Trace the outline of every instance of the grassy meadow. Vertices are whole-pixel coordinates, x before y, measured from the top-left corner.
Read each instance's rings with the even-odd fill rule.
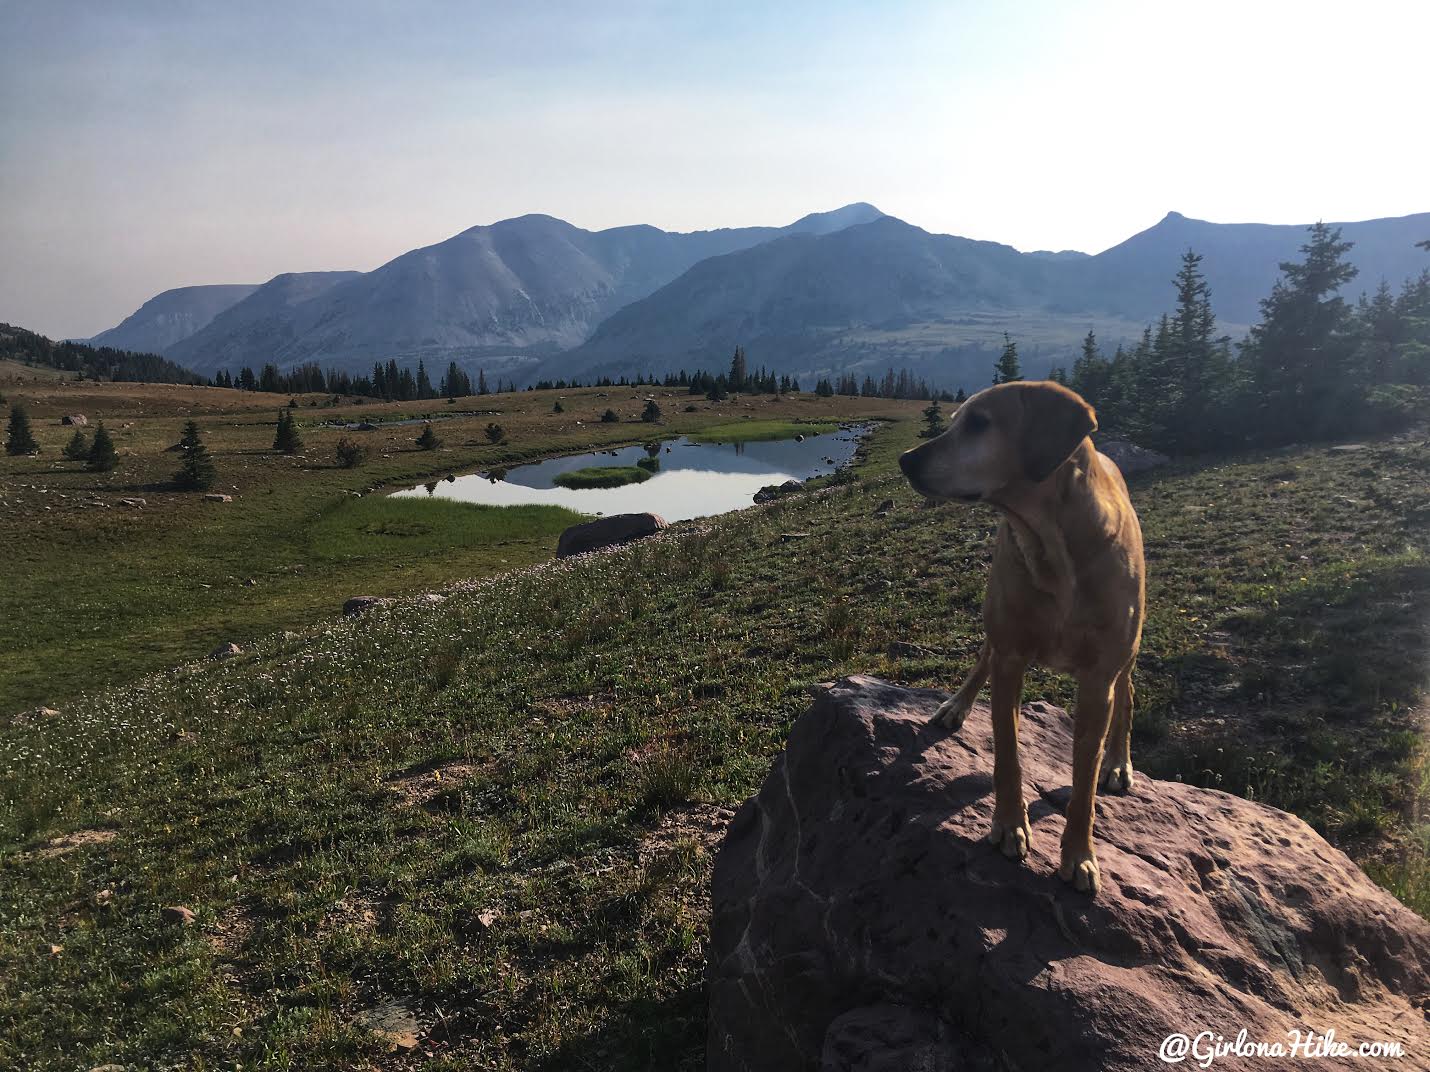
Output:
[[[50,469],[63,432],[38,421],[45,455],[4,462],[5,527],[23,540],[22,595],[4,594],[31,627],[4,626],[32,662],[6,661],[6,681],[68,690],[61,714],[0,728],[0,1066],[66,1070],[102,1064],[203,1069],[697,1069],[703,1066],[706,882],[724,820],[758,785],[815,683],[850,671],[948,687],[969,669],[981,638],[979,612],[995,515],[980,507],[926,505],[897,475],[896,455],[917,441],[919,404],[855,400],[735,401],[778,419],[884,415],[857,467],[810,493],[672,531],[615,552],[547,562],[553,539],[510,521],[501,543],[438,547],[469,522],[438,518],[418,536],[382,501],[348,495],[378,481],[419,483],[446,465],[474,468],[640,437],[650,429],[597,423],[609,400],[582,392],[550,416],[550,396],[493,398],[510,446],[477,443],[489,411],[441,424],[451,454],[425,457],[403,445],[421,429],[372,432],[389,450],[360,471],[325,469],[334,433],[306,429],[308,463],[265,454],[272,409],[214,411],[204,425],[239,498],[222,506],[155,491],[143,511],[63,509],[36,494],[34,483],[73,494],[96,478]],[[1423,434],[1335,449],[1320,446],[1186,462],[1131,481],[1149,547],[1149,615],[1139,668],[1134,753],[1141,770],[1251,796],[1302,815],[1421,913],[1430,912],[1424,730],[1430,567],[1430,444]],[[168,416],[128,429],[126,467],[100,495],[143,494],[173,458],[151,454],[178,432]],[[440,591],[445,602],[403,599],[353,620],[335,617],[343,595]],[[1069,702],[1069,679],[1032,673],[1027,696]],[[703,409],[673,431],[731,422],[730,403]],[[224,662],[193,661],[230,634],[247,650]],[[210,605],[188,582],[232,576]],[[417,557],[392,561],[406,539],[429,541]],[[193,910],[192,926],[165,921],[163,907]]]
[[[290,457],[271,450],[277,414],[290,398],[214,388],[77,382],[9,362],[0,372],[0,393],[28,407],[42,452],[36,458],[0,456],[0,544],[6,548],[9,574],[0,589],[0,718],[40,703],[58,709],[76,694],[206,654],[223,642],[239,643],[329,617],[353,594],[395,596],[439,589],[456,579],[486,575],[549,558],[569,515],[544,508],[516,516],[403,499],[387,507],[366,501],[368,492],[421,485],[454,474],[690,432],[717,424],[762,424],[766,421],[906,415],[915,404],[868,399],[739,398],[715,404],[677,391],[657,390],[668,418],[655,427],[638,419],[650,388],[562,391],[563,413],[553,413],[553,392],[534,392],[409,403],[327,406],[328,396],[297,397],[303,451]],[[234,496],[222,505],[170,486],[178,456],[168,452],[191,414],[199,423],[219,471],[215,491]],[[105,422],[122,456],[118,470],[95,475],[60,454],[73,431],[58,422],[72,412]],[[333,449],[343,435],[368,448],[369,461],[357,469],[338,468]],[[428,415],[443,446],[430,452],[416,449],[417,438]],[[346,431],[327,422],[372,423],[372,431]],[[484,430],[499,421],[506,438],[494,445]],[[617,424],[600,421],[609,407],[622,418]],[[143,507],[126,506],[122,499],[144,499]]]

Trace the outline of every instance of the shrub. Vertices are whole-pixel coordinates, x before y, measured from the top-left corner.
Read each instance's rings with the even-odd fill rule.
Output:
[[[87,468],[92,471],[99,472],[112,470],[118,465],[119,457],[112,439],[102,421],[98,425],[87,459]]]
[[[297,423],[290,409],[279,413],[273,449],[288,454],[296,453],[302,446],[302,442],[297,430]]]
[[[555,402],[552,408],[552,413],[564,413],[564,408],[561,402],[558,398]]]
[[[643,422],[652,423],[660,421],[662,416],[661,410],[658,404],[653,398],[646,402],[641,418]]]
[[[486,427],[485,432],[487,439],[494,444],[501,442],[505,436],[504,429],[498,424],[494,422],[490,422]]]
[[[430,422],[424,424],[424,429],[422,433],[415,442],[417,447],[422,450],[431,450],[435,449],[441,445],[441,440],[436,435]]]
[[[74,461],[86,461],[90,451],[90,445],[82,430],[77,429],[63,451],[64,456],[68,459]]]
[[[657,457],[645,457],[647,458],[638,459],[636,463],[638,467],[651,473],[659,472],[660,466],[660,459]]]
[[[349,437],[345,436],[340,438],[335,448],[335,458],[338,465],[343,468],[355,468],[363,464],[367,459],[367,449]]]
[[[175,483],[181,488],[191,490],[206,490],[212,486],[216,478],[216,471],[211,457],[202,441],[197,423],[191,420],[186,423],[179,445],[182,456],[181,465],[175,476]]]
[[[615,423],[619,422],[619,415],[612,409],[607,409],[602,415],[600,419],[602,423]]]
[[[38,444],[34,439],[27,412],[22,405],[17,404],[11,409],[6,446],[6,453],[13,456],[29,454],[39,450]]]

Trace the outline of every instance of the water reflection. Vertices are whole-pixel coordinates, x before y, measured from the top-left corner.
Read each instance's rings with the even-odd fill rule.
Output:
[[[751,506],[755,492],[767,485],[825,475],[849,463],[867,426],[850,426],[828,434],[796,439],[729,444],[698,444],[683,438],[547,460],[506,470],[447,478],[448,483],[401,490],[395,495],[429,495],[489,505],[553,504],[592,514],[651,511],[673,521],[714,515]],[[631,466],[658,456],[660,461],[654,475],[644,482],[616,488],[567,489],[553,485],[555,475],[592,466]]]

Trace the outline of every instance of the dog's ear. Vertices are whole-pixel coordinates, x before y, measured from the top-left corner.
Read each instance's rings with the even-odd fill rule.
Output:
[[[1047,479],[1073,452],[1087,435],[1096,430],[1097,423],[1094,409],[1078,394],[1056,383],[1049,381],[1026,384],[1022,392],[1024,406],[1020,445],[1024,470],[1029,480],[1036,483]]]

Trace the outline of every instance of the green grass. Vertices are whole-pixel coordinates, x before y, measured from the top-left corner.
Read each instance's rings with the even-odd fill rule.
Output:
[[[642,482],[649,479],[652,475],[645,467],[633,466],[592,466],[557,474],[551,480],[559,486],[571,489],[612,488]]]
[[[118,1062],[140,1067],[322,1069],[403,1063],[358,1024],[362,1009],[400,998],[427,1024],[425,1069],[693,1069],[703,1067],[706,892],[713,848],[701,807],[738,804],[759,784],[815,682],[857,670],[947,688],[969,669],[982,635],[979,612],[995,515],[981,507],[927,506],[896,475],[896,454],[916,441],[916,420],[881,426],[855,479],[606,554],[523,569],[460,587],[438,606],[414,601],[258,641],[238,659],[187,667],[73,701],[58,720],[0,731],[0,1064],[46,1071]],[[1424,703],[1430,578],[1430,443],[1407,438],[1340,455],[1313,448],[1184,464],[1131,482],[1149,544],[1149,616],[1139,668],[1134,753],[1141,768],[1295,809],[1416,909],[1426,910]],[[60,832],[112,830],[113,840],[50,857],[27,854]],[[1026,696],[1070,702],[1070,680],[1042,671],[1029,676]],[[179,902],[199,913],[192,929],[162,926],[158,907]],[[893,640],[918,643],[929,653],[891,659]]]
[[[376,495],[346,499],[322,514],[309,533],[312,556],[322,560],[347,561],[393,555],[444,553],[453,548],[479,548],[558,535],[565,528],[589,519],[588,515],[560,507],[541,505],[488,506],[444,499]]]
[[[690,436],[691,441],[705,443],[726,443],[792,439],[797,435],[812,436],[826,434],[837,430],[838,426],[836,422],[823,421],[753,420],[720,424],[706,428]]]

